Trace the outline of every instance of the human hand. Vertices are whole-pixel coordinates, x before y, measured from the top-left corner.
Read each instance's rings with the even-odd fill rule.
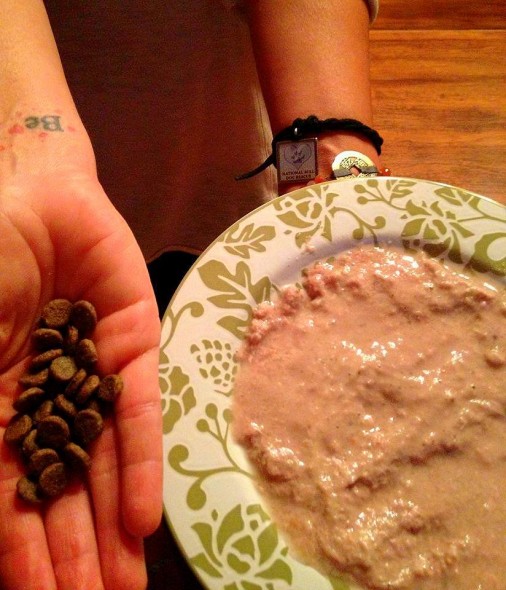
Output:
[[[7,590],[28,589],[141,589],[146,583],[142,537],[151,533],[158,525],[161,515],[161,412],[158,383],[159,320],[144,261],[134,238],[126,224],[111,204],[93,175],[67,170],[58,175],[24,174],[1,179],[0,187],[0,587]],[[99,356],[99,373],[121,373],[125,387],[101,436],[91,447],[92,465],[87,484],[72,482],[63,496],[38,508],[25,505],[16,495],[16,481],[25,473],[16,452],[2,441],[4,430],[13,412],[12,401],[19,392],[18,380],[25,368],[30,349],[30,334],[44,304],[56,296],[72,300],[87,299],[95,305],[100,320],[93,336]]]

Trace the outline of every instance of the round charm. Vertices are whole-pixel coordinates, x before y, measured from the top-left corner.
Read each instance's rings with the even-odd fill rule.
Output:
[[[350,150],[339,153],[335,158],[332,165],[333,174],[335,179],[344,179],[352,177],[369,177],[378,175],[378,170],[372,161],[369,157],[359,152]]]

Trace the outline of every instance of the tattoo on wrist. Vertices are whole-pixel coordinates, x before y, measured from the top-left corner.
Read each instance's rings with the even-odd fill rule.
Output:
[[[30,135],[34,134],[40,141],[44,141],[50,135],[54,136],[66,132],[74,133],[78,130],[74,126],[64,123],[64,116],[60,114],[50,114],[36,115],[34,114],[24,115],[19,110],[10,121],[0,122],[0,152],[12,147],[16,137],[18,137],[26,133]]]
[[[44,115],[40,117],[34,116],[30,116],[25,118],[24,123],[25,127],[29,129],[41,129],[47,132],[63,132],[64,130],[61,121],[61,116],[57,115]]]

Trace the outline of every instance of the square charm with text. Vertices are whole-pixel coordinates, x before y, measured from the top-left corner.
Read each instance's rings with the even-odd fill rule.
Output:
[[[281,141],[276,144],[276,158],[278,177],[278,183],[293,183],[307,181],[314,179],[317,174],[317,138],[306,138],[295,141]]]

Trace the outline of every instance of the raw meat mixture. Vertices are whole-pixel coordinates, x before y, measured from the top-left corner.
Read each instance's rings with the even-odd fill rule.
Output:
[[[369,589],[450,590],[506,590],[506,299],[504,286],[483,277],[470,277],[421,253],[409,254],[400,249],[365,246],[340,254],[333,262],[318,263],[307,270],[303,288],[287,287],[275,303],[264,303],[257,309],[239,358],[240,364],[233,397],[234,435],[245,449],[258,475],[257,482],[276,522],[299,557],[324,572],[341,572]]]

